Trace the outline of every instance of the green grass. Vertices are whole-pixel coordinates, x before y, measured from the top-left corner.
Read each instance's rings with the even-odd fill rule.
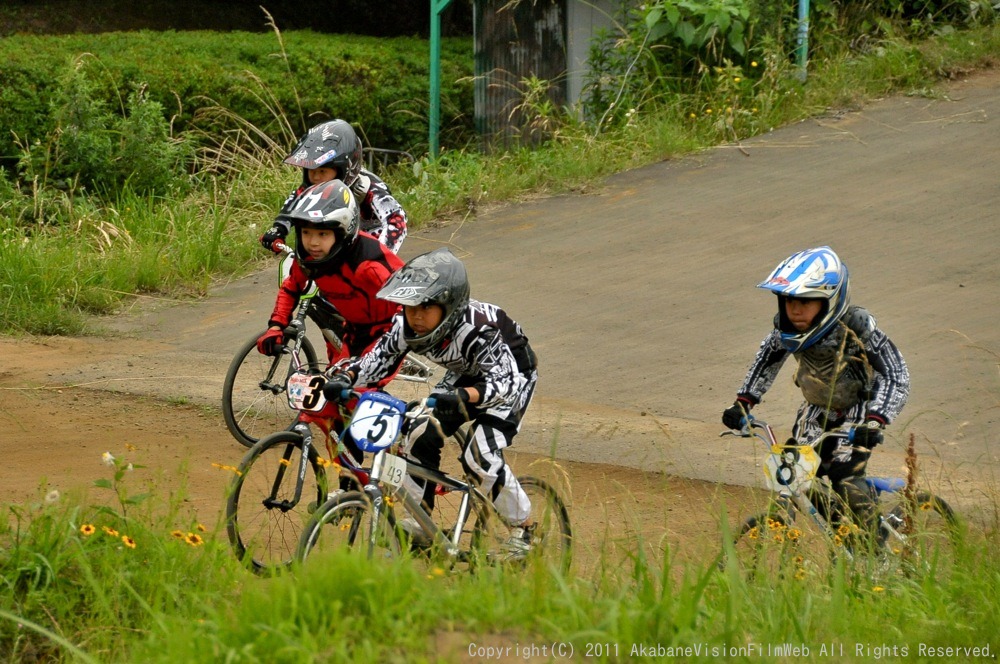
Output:
[[[200,525],[185,514],[182,492],[167,502],[146,498],[164,495],[163,487],[143,486],[147,493],[134,493],[128,453],[107,460],[109,476],[87,495],[43,494],[32,504],[4,506],[7,517],[0,531],[0,661],[175,662],[481,661],[499,650],[520,659],[526,653],[561,652],[596,661],[730,660],[801,661],[801,657],[768,655],[783,644],[809,649],[806,661],[862,661],[894,653],[919,661],[921,647],[1000,647],[1000,564],[995,555],[998,532],[968,529],[951,562],[873,581],[867,573],[844,564],[801,578],[746,578],[734,567],[718,570],[716,548],[681,557],[670,547],[654,557],[641,542],[634,549],[602,554],[597,562],[566,577],[545,567],[514,571],[496,568],[454,573],[410,559],[370,560],[354,552],[334,552],[280,576],[262,579],[244,570],[231,554],[221,524]],[[716,532],[711,506],[706,504],[705,526]]]

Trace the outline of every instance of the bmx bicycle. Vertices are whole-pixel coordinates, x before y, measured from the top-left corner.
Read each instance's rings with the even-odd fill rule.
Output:
[[[371,556],[396,556],[406,549],[427,552],[451,565],[543,562],[564,571],[570,566],[572,534],[567,510],[556,490],[543,480],[526,475],[518,478],[531,503],[530,517],[522,524],[511,524],[497,511],[491,499],[479,491],[471,477],[454,475],[421,465],[414,459],[401,455],[412,429],[411,424],[421,417],[431,418],[431,426],[439,426],[432,413],[433,396],[407,403],[383,392],[349,393],[359,400],[343,436],[350,435],[360,448],[375,455],[362,490],[335,494],[315,511],[302,533],[297,557],[303,561],[335,548],[356,548]],[[406,475],[435,483],[436,505],[432,515],[402,486]],[[450,510],[441,508],[442,497],[457,497],[457,504]],[[461,429],[451,439],[460,446],[466,441]]]
[[[758,574],[805,576],[809,567],[840,556],[851,562],[866,560],[875,562],[875,572],[943,565],[952,557],[959,526],[957,516],[946,501],[930,492],[916,489],[905,478],[866,477],[865,481],[878,508],[877,534],[867,539],[860,537],[860,528],[844,516],[848,511],[841,498],[834,493],[827,478],[816,477],[821,463],[816,451],[829,438],[850,439],[850,427],[826,431],[810,445],[779,444],[771,427],[764,421],[750,416],[741,431],[725,431],[719,435],[761,439],[769,449],[763,464],[766,485],[771,492],[766,511],[747,517],[734,532],[730,543],[725,546],[720,561],[723,570],[731,558],[740,570],[750,576]],[[807,515],[806,523],[796,523],[797,514]],[[869,451],[855,446],[854,450]],[[867,541],[867,548],[859,545]]]

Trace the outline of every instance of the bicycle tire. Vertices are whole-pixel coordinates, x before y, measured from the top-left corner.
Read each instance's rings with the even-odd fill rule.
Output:
[[[475,507],[476,521],[473,529],[472,546],[469,556],[472,563],[484,559],[488,562],[520,565],[541,564],[564,573],[569,571],[572,561],[572,531],[567,508],[555,488],[539,478],[526,476],[517,478],[531,502],[531,514],[527,521],[534,524],[526,553],[511,549],[509,544],[514,528],[498,515],[493,505],[481,494],[475,493],[473,499],[487,504]]]
[[[243,458],[228,493],[226,511],[227,534],[236,556],[258,574],[270,573],[286,567],[295,560],[302,527],[310,520],[310,512],[327,500],[328,482],[324,468],[318,461],[319,454],[311,446],[301,494],[296,502],[297,472],[302,459],[303,438],[298,432],[282,431],[266,437],[256,444]],[[267,503],[268,499],[288,502],[277,505]]]
[[[372,504],[367,495],[359,491],[350,491],[336,495],[322,505],[313,515],[304,529],[299,540],[296,557],[303,562],[312,556],[322,556],[334,551],[347,549],[368,552],[372,523]],[[375,557],[397,557],[400,553],[400,543],[395,529],[390,526],[389,509],[385,507],[377,525]]]
[[[292,364],[290,353],[284,353],[274,357],[261,355],[256,348],[258,335],[250,339],[239,349],[231,362],[224,379],[222,399],[223,416],[228,430],[239,443],[249,448],[258,442],[262,436],[287,428],[296,418],[297,412],[288,405],[285,388]],[[304,358],[303,364],[311,368],[319,367],[315,350],[308,338],[303,337],[300,352]],[[263,386],[266,379],[269,386]]]
[[[929,492],[917,492],[911,504],[901,493],[891,494],[900,500],[887,512],[887,518],[896,520],[894,527],[905,539],[894,537],[883,528],[884,543],[889,553],[900,556],[911,568],[916,565],[940,567],[954,562],[955,548],[960,538],[960,523],[954,511],[946,501]]]

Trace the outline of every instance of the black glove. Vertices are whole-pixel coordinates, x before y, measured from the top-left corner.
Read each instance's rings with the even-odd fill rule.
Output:
[[[468,391],[463,388],[458,388],[455,392],[443,394],[435,395],[435,403],[433,411],[435,417],[442,423],[464,423],[470,419],[470,410],[468,406],[470,398]]]
[[[747,400],[737,399],[732,406],[723,411],[722,418],[722,423],[728,428],[734,430],[739,430],[743,429],[746,417],[749,413],[753,404]]]
[[[271,328],[258,338],[257,343],[257,348],[260,353],[264,355],[271,356],[275,355],[278,347],[283,343],[283,331],[280,329],[275,329]]]
[[[276,253],[280,253],[281,250],[275,246],[275,243],[282,241],[286,238],[288,231],[282,224],[275,224],[260,237],[260,242],[263,247]]]
[[[354,380],[350,374],[346,372],[338,372],[328,376],[323,388],[324,397],[331,402],[341,402],[349,399],[349,393],[354,384]],[[344,396],[347,392],[347,397]]]
[[[849,440],[854,446],[872,449],[883,442],[884,438],[882,427],[882,422],[878,419],[870,417],[863,424],[853,427],[849,436]]]

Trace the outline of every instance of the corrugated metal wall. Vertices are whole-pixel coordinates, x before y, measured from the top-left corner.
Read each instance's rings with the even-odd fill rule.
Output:
[[[525,113],[523,80],[531,77],[550,82],[547,98],[558,107],[566,106],[567,35],[566,0],[476,0],[474,7],[475,59],[476,72],[475,95],[476,127],[484,141],[484,147],[532,143],[541,137],[528,129],[533,119],[531,112]]]

